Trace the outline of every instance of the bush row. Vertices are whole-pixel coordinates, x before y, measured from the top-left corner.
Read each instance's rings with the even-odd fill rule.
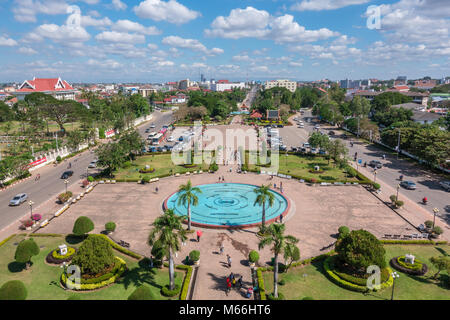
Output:
[[[45,233],[47,234],[41,233],[35,233],[28,235],[31,237],[63,237],[64,235],[59,234]]]
[[[448,243],[447,241],[442,241],[424,240],[379,240],[384,244],[411,244],[430,245],[444,245]]]
[[[265,289],[264,280],[262,274],[262,268],[258,268],[256,272],[257,274],[257,281],[259,290],[260,300],[267,300],[266,293],[265,294]]]
[[[292,263],[291,268],[309,264],[323,260],[328,257],[335,254],[335,252],[336,251],[332,250],[329,252],[318,256],[312,257],[307,259]],[[259,268],[257,269],[263,271],[261,272],[274,271],[274,267],[272,266],[268,266],[270,267],[265,267]]]
[[[0,247],[10,240],[15,236],[16,236],[16,234],[12,234],[12,235],[8,237],[0,242]]]
[[[68,247],[68,253],[66,256],[62,256],[57,253],[58,250],[52,250],[46,257],[46,262],[52,264],[60,264],[64,262],[70,262],[73,258],[74,254],[76,251],[76,249],[71,247]]]
[[[180,292],[180,286],[176,284],[175,283],[175,287],[172,291],[169,287],[169,285],[166,285],[162,287],[161,291],[161,295],[168,297],[173,297],[179,294]]]
[[[175,269],[183,270],[187,271],[183,282],[180,298],[180,300],[185,300],[187,299],[188,291],[192,275],[193,269],[191,266],[185,265],[179,265],[175,267],[177,268]]]
[[[102,278],[100,282],[92,283],[81,283],[79,288],[74,288],[72,289],[82,291],[93,290],[98,289],[104,287],[113,283],[125,272],[126,268],[126,262],[122,259],[118,257],[115,258],[120,261],[120,266],[117,270],[115,274],[107,279]],[[61,276],[61,281],[63,285],[67,287],[66,282],[67,284],[67,276],[65,272],[63,272]],[[108,274],[107,274],[103,276],[110,275]]]
[[[111,244],[113,248],[123,253],[124,254],[140,260],[141,258],[142,260],[142,256],[123,247],[116,243],[107,236],[103,234],[99,234],[99,236],[101,236],[108,240]]]

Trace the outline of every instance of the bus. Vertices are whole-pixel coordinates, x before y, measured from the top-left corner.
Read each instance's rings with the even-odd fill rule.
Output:
[[[157,145],[162,141],[164,137],[162,133],[159,133],[157,134],[151,138],[152,140],[151,144],[153,145]]]

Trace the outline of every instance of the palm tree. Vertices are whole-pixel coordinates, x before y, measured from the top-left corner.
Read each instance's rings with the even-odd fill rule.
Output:
[[[148,244],[152,247],[158,240],[162,248],[168,257],[169,261],[169,275],[170,279],[169,290],[175,290],[174,277],[174,268],[173,253],[180,251],[180,242],[184,242],[187,238],[185,235],[185,230],[183,229],[182,222],[185,218],[185,216],[177,216],[171,208],[165,211],[164,214],[156,219],[155,220],[152,225],[153,227],[149,235]]]
[[[299,240],[292,236],[288,235],[284,235],[285,228],[285,224],[274,223],[269,226],[266,231],[266,234],[258,244],[259,250],[263,249],[266,245],[272,245],[271,251],[274,253],[274,291],[273,296],[278,299],[278,255],[282,253],[289,248],[292,249]]]
[[[254,191],[257,195],[256,200],[255,198],[254,206],[258,205],[262,206],[262,225],[261,229],[264,230],[265,228],[265,211],[266,203],[268,200],[269,206],[269,207],[273,206],[275,200],[275,196],[274,195],[270,190],[271,184],[267,185],[268,186],[263,185],[260,187],[255,188]]]
[[[180,186],[178,191],[180,195],[178,199],[178,205],[183,204],[181,205],[186,205],[187,203],[187,207],[188,213],[187,211],[188,223],[188,229],[186,230],[191,230],[191,205],[196,206],[198,205],[198,198],[196,194],[202,193],[201,189],[197,187],[192,187],[191,181],[190,180],[186,183],[188,184],[182,185]]]

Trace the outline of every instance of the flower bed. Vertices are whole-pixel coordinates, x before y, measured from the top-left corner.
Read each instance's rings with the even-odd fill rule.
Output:
[[[64,271],[61,276],[61,283],[66,287],[68,287],[68,281],[71,282],[71,289],[81,291],[93,290],[108,286],[108,285],[112,284],[123,275],[123,273],[127,270],[126,263],[124,260],[118,257],[114,257],[116,258],[116,263],[113,269],[109,272],[98,277],[94,278],[84,279],[82,277],[79,285],[75,284],[68,280],[67,274]]]
[[[413,275],[417,275],[421,276],[426,274],[428,271],[428,266],[424,263],[419,260],[415,259],[414,264],[412,264],[405,262],[405,256],[399,256],[391,259],[390,262],[391,266],[397,270],[407,274]]]
[[[46,261],[51,264],[60,264],[64,262],[69,262],[72,260],[73,256],[76,252],[76,249],[72,247],[68,247],[67,250],[67,254],[65,255],[61,255],[58,253],[58,249],[52,250],[46,257]]]

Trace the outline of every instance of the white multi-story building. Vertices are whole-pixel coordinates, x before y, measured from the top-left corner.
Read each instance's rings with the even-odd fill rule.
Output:
[[[270,89],[276,87],[283,87],[287,89],[292,92],[295,92],[297,87],[297,83],[295,81],[285,80],[273,80],[269,81],[266,81],[265,86],[265,90]]]
[[[245,82],[234,83],[230,82],[222,82],[220,83],[215,83],[211,84],[211,89],[212,91],[221,92],[229,90],[233,90],[235,88],[243,89],[247,87],[246,86]]]

